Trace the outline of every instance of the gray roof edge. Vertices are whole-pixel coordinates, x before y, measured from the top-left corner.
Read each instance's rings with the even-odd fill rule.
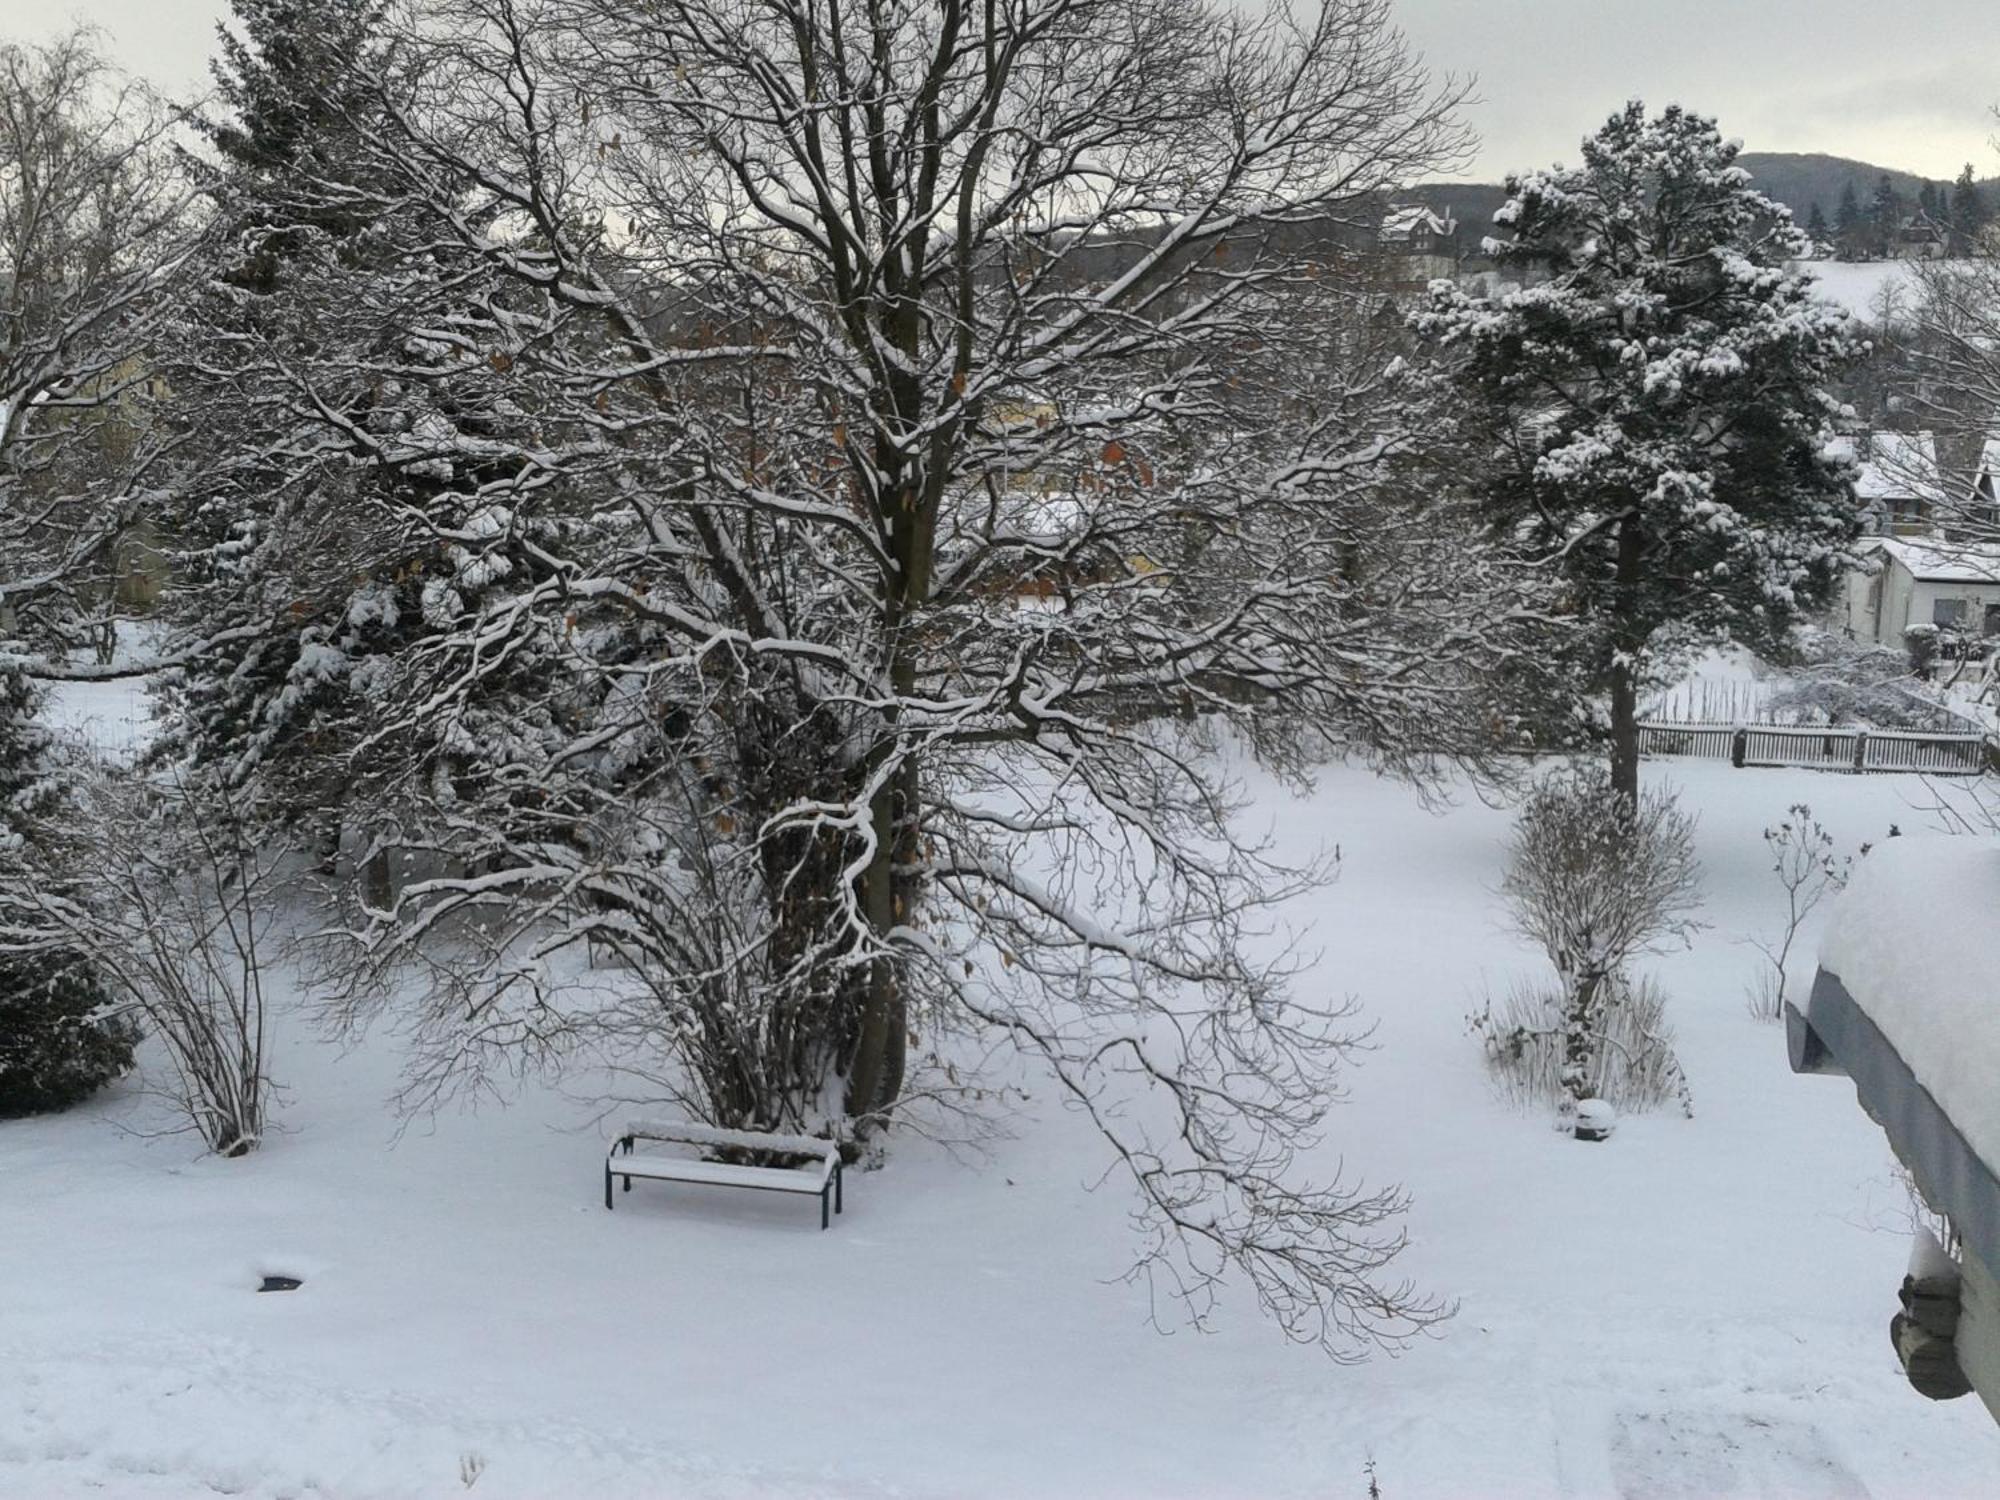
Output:
[[[1822,968],[1816,974],[1805,1015],[1786,1005],[1788,1050],[1794,1073],[1843,1074],[1853,1080],[1861,1107],[1885,1130],[1899,1159],[1908,1167],[1927,1203],[1950,1219],[1968,1249],[1986,1267],[2000,1270],[2000,1176],[1979,1156],[1872,1019],[1860,1008],[1837,975]]]

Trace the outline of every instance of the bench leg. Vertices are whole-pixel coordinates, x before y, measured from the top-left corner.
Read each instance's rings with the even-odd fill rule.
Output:
[[[604,1186],[605,1206],[607,1210],[613,1210],[612,1174],[607,1161],[604,1176]]]
[[[836,1165],[833,1178],[834,1200],[834,1210],[836,1214],[844,1212],[842,1201],[844,1171],[841,1166]]]
[[[822,1231],[826,1230],[830,1225],[829,1206],[829,1197],[827,1192],[824,1188],[820,1194],[822,1211]]]

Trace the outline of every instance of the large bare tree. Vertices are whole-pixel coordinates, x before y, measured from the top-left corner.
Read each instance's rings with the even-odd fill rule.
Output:
[[[1353,751],[1405,768],[1481,754],[1491,739],[1483,685],[1529,620],[1426,471],[1431,395],[1384,346],[1395,325],[1361,267],[1381,193],[1457,153],[1451,90],[1431,84],[1374,0],[1248,17],[1196,0],[1020,0],[912,5],[831,0],[441,0],[411,8],[369,117],[351,120],[369,184],[455,257],[471,249],[497,277],[410,327],[408,342],[327,373],[410,406],[422,386],[483,417],[369,426],[347,401],[317,403],[321,426],[361,462],[428,477],[423,504],[373,486],[383,550],[405,561],[366,590],[424,629],[366,672],[379,712],[343,762],[418,875],[350,931],[376,977],[413,963],[429,975],[422,1093],[584,1042],[654,1049],[665,1086],[718,1122],[869,1137],[908,1098],[911,1039],[967,1027],[1013,1039],[1102,1130],[1139,1200],[1144,1272],[1205,1318],[1222,1278],[1243,1274],[1289,1333],[1346,1354],[1411,1335],[1438,1308],[1387,1277],[1401,1196],[1302,1173],[1351,1040],[1337,968],[1315,968],[1281,929],[1278,906],[1324,871],[1284,864],[1240,829],[1230,759],[1244,746],[1302,786],[1314,754]],[[617,999],[578,990],[570,954],[619,952],[637,976]]]
[[[0,44],[0,609],[0,638],[15,637],[41,652],[107,638],[119,541],[139,517],[151,487],[159,485],[161,448],[151,410],[157,375],[150,356],[187,248],[188,187],[170,148],[171,115],[140,88],[110,72],[84,30],[40,46]],[[38,654],[37,669],[63,669]]]

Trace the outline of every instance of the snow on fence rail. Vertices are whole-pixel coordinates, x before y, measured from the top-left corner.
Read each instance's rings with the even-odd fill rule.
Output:
[[[1939,775],[1978,775],[1989,769],[1990,753],[1986,738],[1981,734],[1872,730],[1853,727],[1802,727],[1757,725],[1682,724],[1647,721],[1639,725],[1641,754],[1726,759],[1738,767],[1784,767],[1862,772],[1910,772]]]

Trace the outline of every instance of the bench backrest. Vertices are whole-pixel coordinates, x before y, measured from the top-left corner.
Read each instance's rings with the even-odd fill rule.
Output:
[[[733,1130],[690,1122],[636,1119],[626,1123],[625,1134],[634,1138],[659,1140],[691,1145],[789,1153],[818,1157],[830,1168],[839,1161],[839,1143],[824,1138],[799,1135]]]

